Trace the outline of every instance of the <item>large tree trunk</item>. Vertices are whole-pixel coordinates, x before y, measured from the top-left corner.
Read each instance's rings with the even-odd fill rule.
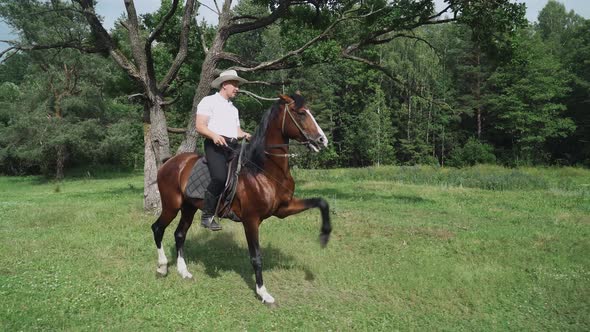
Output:
[[[157,165],[153,147],[151,137],[151,125],[145,122],[144,127],[144,210],[156,213],[161,210],[161,203],[157,183]]]
[[[157,102],[153,104],[146,104],[144,112],[144,210],[155,213],[161,212],[161,204],[159,192],[157,184],[157,172],[163,162],[171,156],[167,129],[167,125],[164,113],[159,103]]]

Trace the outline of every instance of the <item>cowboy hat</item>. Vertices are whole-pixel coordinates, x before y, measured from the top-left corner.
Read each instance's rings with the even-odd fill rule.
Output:
[[[220,73],[219,77],[212,81],[211,86],[213,88],[219,89],[222,83],[226,81],[237,81],[241,83],[243,83],[248,82],[248,81],[238,76],[237,72],[234,70],[227,70]]]

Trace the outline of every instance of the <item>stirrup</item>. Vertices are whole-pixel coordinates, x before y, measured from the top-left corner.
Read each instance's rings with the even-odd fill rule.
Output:
[[[222,228],[220,224],[218,223],[217,222],[213,216],[209,217],[206,217],[202,218],[201,222],[201,226],[204,228],[207,228],[211,230],[212,231],[217,231],[222,230]]]

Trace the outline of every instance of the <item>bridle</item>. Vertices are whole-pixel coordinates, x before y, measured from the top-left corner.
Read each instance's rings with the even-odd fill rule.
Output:
[[[307,147],[311,144],[311,139],[308,133],[303,129],[299,123],[295,118],[291,112],[289,107],[296,102],[293,101],[285,105],[283,116],[281,130],[282,135],[285,136],[285,123],[287,113],[301,134],[305,137],[306,141],[302,142],[297,142]],[[294,157],[298,154],[289,154],[287,153],[283,154],[279,154],[271,153],[265,150],[265,154],[273,156],[289,158],[287,157]],[[268,148],[278,148],[287,146],[291,145],[288,142],[283,144],[275,144],[265,146]]]

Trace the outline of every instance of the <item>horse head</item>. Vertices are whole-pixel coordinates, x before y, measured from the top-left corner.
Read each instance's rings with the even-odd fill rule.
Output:
[[[328,146],[328,139],[310,111],[306,106],[304,98],[298,93],[292,96],[282,95],[279,96],[280,102],[283,106],[282,123],[282,132],[285,137],[296,140],[307,146],[312,152],[317,152]]]

